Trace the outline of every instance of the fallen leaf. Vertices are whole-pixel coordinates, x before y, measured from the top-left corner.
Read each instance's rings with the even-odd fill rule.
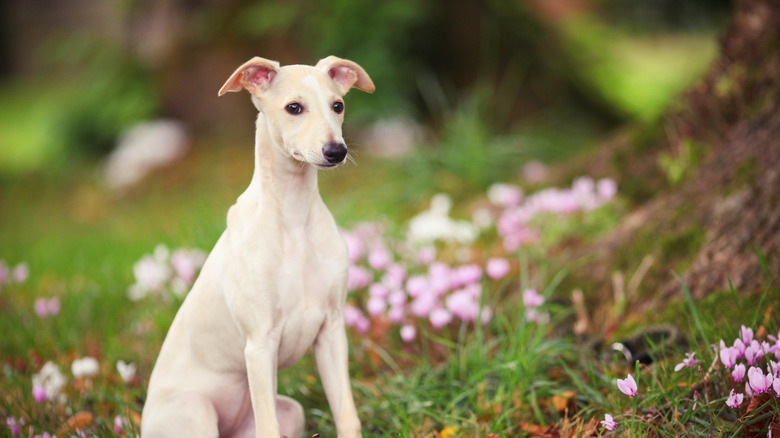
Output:
[[[72,416],[66,420],[65,424],[60,429],[57,435],[67,436],[69,432],[71,432],[91,426],[94,421],[95,417],[93,413],[86,411],[80,411]]]
[[[554,425],[544,426],[529,423],[525,422],[521,422],[520,425],[521,429],[528,434],[533,437],[550,438],[560,438],[561,436],[558,430]]]
[[[570,401],[578,394],[574,391],[565,391],[560,394],[552,396],[552,402],[554,409],[558,412],[562,412],[566,410],[570,403]]]

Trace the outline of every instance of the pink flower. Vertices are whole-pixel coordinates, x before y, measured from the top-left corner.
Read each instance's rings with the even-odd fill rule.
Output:
[[[407,272],[406,268],[402,264],[398,263],[394,263],[387,267],[386,273],[382,279],[382,283],[386,285],[390,289],[399,289],[402,287],[403,283],[406,278]]]
[[[202,251],[195,249],[178,249],[171,254],[170,261],[175,274],[183,281],[187,288],[191,287],[195,280],[199,271],[205,262],[206,258],[206,254]]]
[[[417,254],[417,262],[421,265],[429,265],[435,260],[436,256],[436,252],[435,248],[431,246],[427,246],[419,250]]]
[[[385,298],[389,295],[389,290],[387,286],[382,283],[372,283],[369,288],[369,295],[372,297]]]
[[[746,368],[744,364],[737,364],[732,372],[732,376],[735,382],[741,382],[744,377],[746,373]]]
[[[780,329],[777,334],[777,336],[773,335],[768,335],[768,337],[772,342],[776,343],[780,343]]]
[[[365,247],[361,239],[355,235],[346,231],[342,230],[342,236],[347,244],[348,256],[351,263],[356,263],[364,256],[365,252]]]
[[[124,423],[123,419],[119,416],[115,416],[114,421],[114,432],[117,434],[122,434]]]
[[[543,325],[549,323],[550,319],[549,313],[545,312],[540,312],[535,308],[528,308],[525,312],[525,316],[528,321],[536,323],[538,325]]]
[[[400,290],[395,290],[397,291],[391,292],[388,296],[388,302],[391,306],[396,307],[403,307],[406,303],[406,293]]]
[[[638,392],[638,388],[636,383],[634,379],[629,373],[626,379],[617,379],[617,385],[619,390],[630,397],[636,396]]]
[[[601,202],[605,202],[613,199],[617,193],[617,185],[615,181],[611,179],[607,178],[602,178],[597,182],[596,189],[598,198]]]
[[[480,311],[479,304],[469,292],[468,290],[462,289],[449,295],[446,300],[446,307],[451,313],[461,319],[461,320],[469,322],[477,319]]]
[[[615,430],[618,424],[614,421],[612,416],[608,414],[605,414],[605,419],[600,422],[605,429],[610,430]]]
[[[748,362],[748,365],[753,365],[759,360],[763,357],[764,353],[761,344],[754,340],[750,345],[746,347],[745,352],[745,358]]]
[[[744,342],[739,338],[738,337],[735,341],[733,346],[737,352],[737,357],[740,358],[744,357],[746,346]]]
[[[736,363],[737,357],[737,350],[732,347],[727,347],[725,348],[721,347],[719,355],[721,361],[725,367],[729,368],[733,367]]]
[[[431,293],[426,293],[419,296],[411,303],[410,308],[411,313],[418,317],[422,318],[428,316],[439,303],[439,301],[437,297]]]
[[[445,309],[441,308],[436,308],[430,312],[429,320],[432,326],[436,329],[440,329],[450,323],[452,319],[452,314]]]
[[[775,377],[773,381],[773,389],[777,397],[780,397],[780,378]]]
[[[20,263],[13,268],[12,276],[15,283],[20,284],[25,283],[29,276],[29,266],[25,263]]]
[[[9,417],[6,419],[6,423],[10,431],[12,437],[13,436],[18,436],[21,432],[21,427],[24,423],[22,419],[18,421],[13,417]]]
[[[368,258],[368,263],[373,269],[378,271],[386,268],[392,260],[391,254],[383,247],[379,247],[375,248],[369,253]]]
[[[523,168],[522,172],[524,177],[528,182],[533,183],[537,183],[541,182],[546,178],[547,174],[547,166],[542,163],[538,161],[529,161]]]
[[[776,378],[780,378],[780,362],[777,362],[772,360],[768,360],[767,368],[767,372],[772,375]]]
[[[367,286],[371,283],[372,279],[371,273],[364,267],[355,265],[351,265],[349,268],[348,277],[347,289],[350,291],[361,289]]]
[[[375,317],[380,315],[385,311],[387,307],[387,303],[385,299],[381,297],[377,296],[373,296],[366,302],[366,309],[370,315]]]
[[[492,318],[493,314],[492,309],[486,307],[481,310],[480,317],[480,319],[483,325],[485,325],[489,323]]]
[[[354,327],[359,333],[363,333],[367,332],[370,326],[370,322],[363,314],[359,309],[355,307],[350,305],[346,305],[344,309],[344,321],[347,326]]]
[[[58,297],[54,297],[49,299],[43,298],[39,298],[35,300],[34,307],[35,312],[39,317],[44,318],[50,316],[54,316],[58,314],[61,309],[61,305]]]
[[[753,397],[754,394],[749,382],[747,381],[746,380],[745,387],[745,394],[749,397]]]
[[[453,273],[451,267],[444,263],[435,263],[430,266],[428,278],[429,286],[437,295],[441,295],[447,292],[450,288],[453,281]]]
[[[391,307],[388,313],[388,317],[391,322],[397,324],[402,323],[406,315],[404,307]]]
[[[751,343],[753,339],[754,333],[752,329],[744,326],[743,324],[740,329],[740,336],[743,342],[747,345]]]
[[[420,275],[416,275],[409,278],[406,284],[406,289],[410,297],[415,298],[419,296],[425,292],[430,288],[428,281],[426,277]]]
[[[675,372],[685,367],[691,367],[700,362],[699,360],[694,360],[694,358],[695,352],[691,353],[686,353],[686,359],[685,359],[680,363],[675,366],[674,370]]]
[[[765,375],[761,369],[757,367],[751,367],[748,371],[748,382],[754,394],[761,394],[767,392],[770,387],[773,383],[773,376],[770,374]]]
[[[726,401],[727,405],[733,408],[737,408],[743,401],[744,397],[742,393],[737,393],[735,394],[733,388],[730,393],[730,395]]]
[[[453,290],[461,287],[479,282],[482,277],[482,269],[480,266],[473,264],[465,265],[459,267],[453,271],[450,277],[451,281],[450,286]]]
[[[46,388],[40,385],[34,385],[32,390],[32,394],[34,399],[37,403],[42,403],[47,398],[46,393]]]
[[[403,342],[408,343],[412,342],[416,336],[416,328],[411,325],[404,325],[400,330],[400,335]]]
[[[490,201],[495,205],[503,207],[514,207],[520,204],[523,196],[522,190],[519,187],[512,185],[500,183],[496,183],[489,188],[487,194]]]
[[[510,269],[510,264],[508,260],[504,258],[492,258],[487,261],[486,268],[486,272],[489,277],[494,280],[499,280],[505,277],[509,273]]]
[[[536,289],[528,289],[523,292],[523,302],[526,308],[534,308],[540,306],[545,302],[544,297],[537,293]]]

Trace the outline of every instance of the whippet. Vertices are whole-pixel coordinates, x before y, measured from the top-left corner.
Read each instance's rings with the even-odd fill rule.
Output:
[[[361,437],[361,428],[349,383],[347,339],[343,317],[348,269],[347,248],[333,217],[320,197],[317,182],[317,169],[332,168],[344,162],[348,153],[341,131],[345,108],[342,98],[352,87],[373,93],[375,84],[357,63],[330,56],[311,66],[295,65],[280,67],[278,62],[256,57],[237,68],[218,93],[248,90],[259,113],[256,121],[255,168],[251,182],[227,213],[227,227],[207,259],[200,274],[173,321],[150,378],[141,429],[143,438],[170,437],[281,437],[300,438],[304,429],[304,412],[299,402],[277,394],[277,371],[298,361],[313,343],[317,367],[339,436],[344,438]]]

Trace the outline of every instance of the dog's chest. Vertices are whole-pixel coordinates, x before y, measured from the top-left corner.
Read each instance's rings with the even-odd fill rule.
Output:
[[[279,352],[279,366],[284,367],[290,365],[298,360],[315,340],[328,314],[342,297],[344,268],[347,262],[345,254],[341,254],[339,243],[341,238],[336,234],[332,243],[327,245],[302,236],[290,236],[282,242],[283,255],[280,268],[280,279],[278,313],[274,316],[281,329]]]

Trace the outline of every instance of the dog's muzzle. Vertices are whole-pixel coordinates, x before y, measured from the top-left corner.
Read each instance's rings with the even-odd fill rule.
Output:
[[[341,143],[334,142],[330,142],[323,145],[322,152],[324,157],[328,163],[334,165],[343,162],[347,154],[347,148],[345,144]]]

